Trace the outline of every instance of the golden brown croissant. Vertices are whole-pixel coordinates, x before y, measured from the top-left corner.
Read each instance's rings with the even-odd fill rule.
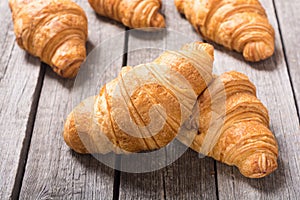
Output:
[[[229,49],[239,51],[237,52],[242,52],[245,59],[253,62],[263,60],[271,56],[274,52],[274,31],[268,20],[264,9],[258,0],[175,0],[175,4],[179,12],[183,13],[197,31],[205,38],[213,41],[224,46]]]
[[[89,2],[92,7],[98,14],[115,20],[122,23],[126,26],[132,28],[158,27],[165,27],[165,22],[164,18],[158,11],[161,6],[161,0],[89,0]]]
[[[248,77],[240,73],[232,71],[223,74],[208,87],[198,99],[198,104],[200,112],[199,123],[199,133],[190,147],[196,151],[202,153],[227,164],[237,166],[242,174],[247,177],[256,178],[262,177],[267,175],[274,171],[277,167],[277,162],[278,150],[277,143],[273,134],[269,129],[269,120],[268,111],[261,102],[257,99],[255,86],[249,81]],[[218,113],[218,117],[212,121],[212,115]],[[218,104],[226,102],[223,109]],[[225,94],[227,100],[223,99]],[[214,127],[212,131],[208,129]],[[218,105],[213,107],[212,104]],[[225,119],[223,121],[218,119]]]
[[[191,148],[197,151],[230,165],[236,165],[244,176],[254,178],[263,177],[276,169],[278,149],[274,136],[268,127],[269,121],[268,112],[255,95],[256,91],[255,87],[246,76],[236,72],[226,73],[212,81],[213,47],[207,44],[197,42],[185,45],[181,51],[167,51],[150,64],[136,66],[135,68],[127,67],[123,68],[118,78],[110,82],[101,89],[100,94],[84,101],[74,109],[68,117],[64,127],[64,139],[71,148],[80,153],[108,153],[112,151],[118,153],[137,152],[157,149],[165,146],[179,134],[178,139],[185,144],[192,140]],[[195,119],[200,122],[196,129],[201,134],[195,135],[180,135],[179,130],[187,120]],[[151,120],[161,116],[166,119],[160,131],[154,135],[151,130]],[[142,127],[149,126],[149,131],[135,130],[124,131],[126,127],[131,126],[130,119]],[[156,108],[159,114],[155,117],[151,117],[151,109],[152,105],[162,105],[162,108]],[[182,75],[183,79],[170,73],[164,66],[173,70]],[[200,113],[195,111],[195,103],[199,108]],[[166,115],[160,113],[163,107],[166,111]],[[130,111],[130,115],[124,114],[126,109]],[[191,86],[190,91],[183,80]],[[199,95],[198,104],[194,95]],[[190,117],[197,114],[199,117]],[[156,82],[148,77],[153,77]],[[216,112],[218,117],[213,117]],[[182,106],[187,109],[181,110]],[[151,84],[146,84],[150,80]],[[127,133],[137,133],[134,135]]]
[[[51,66],[56,73],[61,76],[70,78],[74,77],[77,73],[81,64],[86,57],[86,50],[85,45],[87,38],[87,18],[83,10],[76,4],[70,0],[9,0],[9,4],[12,11],[12,16],[14,24],[14,30],[17,42],[19,46],[27,51],[31,54],[40,58],[44,62]]]
[[[177,134],[179,128],[190,116],[198,96],[207,86],[212,79],[213,47],[210,45],[196,42],[186,45],[179,51],[167,51],[160,56],[152,63],[137,66],[134,68],[128,67],[124,67],[120,73],[119,77],[106,84],[95,98],[93,97],[83,102],[73,110],[67,119],[64,129],[64,138],[67,144],[78,153],[106,153],[113,151],[117,153],[132,152],[137,152],[158,149],[167,145]],[[89,109],[86,109],[89,103],[91,105]],[[129,114],[125,113],[128,109]],[[164,114],[162,110],[166,110]]]

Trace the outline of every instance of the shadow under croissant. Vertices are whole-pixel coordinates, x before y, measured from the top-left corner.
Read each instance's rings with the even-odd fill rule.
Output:
[[[50,66],[42,62],[41,65],[42,70],[44,70],[44,76],[51,80],[54,79],[56,83],[57,81],[62,87],[66,88],[69,92],[71,92],[75,81],[75,78],[71,79],[68,79],[61,77],[52,70]]]
[[[131,37],[133,37],[132,41],[133,40],[136,39],[140,39],[144,41],[150,40],[151,42],[160,41],[164,41],[167,36],[168,32],[166,29],[162,28],[148,28],[144,29],[134,29],[134,31],[130,31],[129,33]],[[156,33],[154,34],[153,35],[153,30]]]
[[[94,43],[92,41],[91,42],[89,38],[86,43],[86,47],[87,55],[96,47]]]
[[[21,49],[18,50],[23,52],[22,53],[24,57],[26,62],[31,64],[32,65],[36,65],[37,62],[41,63],[40,62],[39,58],[33,56],[26,52]]]
[[[54,72],[51,67],[47,64],[43,62],[41,62],[39,58],[35,57],[24,51],[23,51],[20,49],[23,53],[25,60],[32,65],[36,65],[36,67],[40,67],[39,79],[40,78],[42,82],[43,80],[45,75],[46,76],[51,79],[55,79],[55,81],[59,82],[62,86],[66,88],[67,88],[70,92],[74,84],[74,80],[76,79],[67,79],[63,78]],[[39,65],[36,64],[39,63]]]
[[[107,17],[103,16],[100,15],[95,12],[93,13],[95,14],[97,19],[101,21],[102,23],[106,23],[113,24],[113,25],[118,27],[119,28],[123,28],[125,30],[126,27],[123,25],[121,24],[123,23],[118,22]]]
[[[68,152],[70,153],[71,157],[76,159],[76,161],[80,163],[85,169],[88,172],[92,172],[97,173],[97,171],[102,174],[103,173],[104,173],[108,175],[112,175],[113,177],[112,169],[109,167],[99,162],[96,158],[89,154],[79,154],[75,152],[74,151],[69,149]]]
[[[220,52],[225,53],[230,56],[234,58],[239,61],[247,63],[249,66],[260,71],[262,70],[267,71],[272,71],[276,69],[277,68],[277,64],[275,64],[281,61],[279,59],[282,57],[278,55],[280,51],[279,52],[278,46],[276,43],[278,41],[275,41],[275,47],[274,53],[271,57],[261,61],[257,62],[250,62],[245,60],[242,54],[236,51],[227,49],[227,48],[221,45],[209,40],[204,39],[201,34],[199,34],[191,25],[191,31],[195,34],[197,34],[202,41],[211,44],[216,49],[214,50],[222,51]],[[180,13],[179,12],[180,17],[188,21],[188,20],[185,15],[186,14]]]
[[[230,50],[225,47],[214,42],[209,40],[204,40],[203,38],[203,41],[210,44],[214,46],[215,50],[215,51],[219,51],[228,55],[241,62],[243,62],[247,64],[250,67],[256,70],[261,71],[270,71],[277,70],[275,69],[279,66],[276,63],[280,62],[280,56],[277,54],[280,52],[277,47],[276,45],[274,53],[271,57],[261,61],[257,62],[250,62],[245,60],[242,54],[233,50]]]
[[[176,190],[184,186],[184,191],[187,192],[195,193],[195,191],[208,191],[213,189],[205,188],[209,186],[214,188],[218,188],[218,192],[222,191],[222,184],[226,184],[226,187],[234,187],[235,183],[242,184],[249,185],[253,188],[256,188],[260,192],[268,194],[283,188],[286,183],[282,176],[279,176],[280,170],[284,168],[283,163],[281,159],[278,160],[279,162],[278,170],[263,178],[257,179],[251,179],[243,176],[236,167],[227,165],[223,163],[216,161],[209,157],[199,158],[199,154],[190,149],[188,149],[184,154],[173,163],[159,170],[145,173],[135,173],[121,172],[121,176],[120,179],[123,190],[137,190],[142,191],[143,194],[147,194],[149,189],[157,189],[157,191],[161,191],[165,187],[170,190],[168,194],[171,199],[177,197],[180,192]],[[93,156],[89,154],[78,154],[72,150],[69,150],[71,156],[75,158],[79,163],[85,167],[88,172],[96,172],[103,173],[110,176],[113,178],[115,171],[112,174],[111,168],[101,163]],[[201,184],[203,180],[209,181],[209,183]],[[119,158],[113,157],[117,160]],[[208,195],[203,193],[206,197]],[[215,164],[217,167],[215,170]]]
[[[220,182],[226,183],[227,187],[233,187],[234,189],[234,185],[238,183],[240,185],[250,185],[251,187],[256,189],[265,194],[272,193],[279,190],[285,187],[286,183],[286,182],[283,175],[279,175],[283,173],[284,165],[281,159],[279,157],[278,162],[278,169],[274,171],[274,172],[267,176],[262,178],[256,179],[247,178],[242,175],[236,167],[226,165],[226,164],[216,161],[217,165],[217,171],[218,175],[217,179],[219,183]],[[223,186],[219,184],[219,190]],[[243,189],[243,186],[239,187]],[[228,186],[228,185],[232,185],[233,186]],[[237,191],[232,191],[235,192]]]

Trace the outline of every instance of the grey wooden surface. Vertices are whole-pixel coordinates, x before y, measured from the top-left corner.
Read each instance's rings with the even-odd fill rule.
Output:
[[[0,199],[7,199],[17,193],[19,188],[23,169],[25,165],[27,153],[36,111],[38,98],[40,91],[42,79],[41,75],[42,71],[40,67],[40,62],[36,59],[30,56],[20,49],[15,42],[15,37],[13,31],[13,26],[11,20],[11,16],[7,1],[0,1],[0,11],[1,15],[0,22],[1,26],[0,37],[0,42],[1,46],[0,53],[0,111],[1,109],[0,122],[0,157],[1,161],[0,170]]]
[[[106,199],[112,198],[113,194],[114,174],[114,170],[101,164],[91,156],[77,154],[69,149],[65,144],[62,138],[62,130],[65,118],[73,107],[71,90],[75,80],[65,80],[59,77],[48,67],[46,71],[37,111],[37,116],[34,125],[25,173],[23,178],[22,187],[20,194],[20,199]],[[100,19],[93,11],[90,7],[87,1],[79,0],[76,2],[83,7],[87,13],[90,25],[89,30],[88,52],[92,50],[99,42],[104,40],[110,36],[125,31],[123,27],[106,22]],[[109,70],[108,75],[112,75],[116,76],[122,65],[122,59],[118,59]],[[90,79],[88,84],[93,85],[97,84],[96,80]],[[110,57],[110,52],[106,52],[106,57]],[[90,93],[87,89],[85,92]]]
[[[276,9],[278,23],[280,32],[281,32],[281,36],[283,47],[285,51],[285,57],[289,72],[291,81],[292,81],[292,86],[294,90],[294,94],[297,102],[298,108],[298,115],[299,117],[300,97],[300,73],[299,69],[300,65],[299,62],[300,56],[300,52],[298,49],[300,48],[299,37],[298,35],[300,31],[300,16],[298,13],[300,9],[300,1],[294,1],[289,3],[279,0],[275,0],[274,5]]]
[[[274,8],[271,0],[260,0],[267,12],[269,19],[275,30],[276,34],[276,51],[272,58],[260,63],[254,64],[243,62],[239,55],[234,55],[234,53],[230,53],[230,58],[225,57],[229,52],[222,50],[216,52],[216,61],[215,63],[218,73],[234,69],[246,73],[256,86],[257,90],[258,96],[269,110],[271,122],[271,129],[274,133],[277,139],[279,146],[279,157],[278,161],[279,166],[277,171],[264,179],[254,180],[245,179],[235,168],[229,168],[223,164],[217,163],[218,181],[219,195],[220,199],[227,199],[233,197],[243,199],[299,199],[300,189],[297,185],[300,181],[299,152],[300,148],[299,117],[297,113],[293,96],[292,87],[288,73],[288,69],[284,58],[284,54]]]
[[[265,178],[257,180],[244,178],[236,168],[227,166],[208,158],[199,158],[197,154],[189,150],[180,158],[172,164],[158,171],[142,174],[134,174],[115,171],[98,162],[91,156],[77,154],[69,149],[65,144],[62,137],[62,132],[64,120],[72,108],[72,88],[75,81],[61,79],[37,59],[27,54],[16,45],[11,19],[11,15],[6,1],[0,1],[0,25],[1,29],[0,36],[1,47],[0,52],[0,131],[0,156],[1,160],[0,171],[0,199],[113,199],[259,199],[298,199],[300,195],[300,153],[299,111],[300,103],[300,61],[299,46],[300,42],[299,17],[296,12],[300,9],[300,1],[261,0],[268,13],[269,19],[276,32],[276,52],[273,57],[265,61],[253,64],[245,62],[240,54],[228,51],[216,44],[214,70],[218,74],[231,70],[236,70],[247,74],[257,87],[258,96],[269,110],[271,121],[271,128],[275,135],[279,144],[279,167],[276,172]],[[98,44],[118,33],[121,41],[130,50],[135,48],[133,40],[139,40],[141,44],[149,42],[137,37],[133,34],[124,35],[125,27],[117,23],[98,16],[92,11],[87,1],[77,0],[89,17],[89,41],[87,45],[89,52]],[[190,40],[202,40],[187,21],[176,11],[173,1],[164,0],[162,11],[166,17],[168,28],[184,33]],[[107,80],[116,75],[123,65],[133,65],[150,61],[161,52],[153,50],[142,52],[129,52],[126,57],[117,59],[105,73]],[[88,84],[100,84],[92,78]],[[104,52],[105,56],[109,57],[111,52]]]

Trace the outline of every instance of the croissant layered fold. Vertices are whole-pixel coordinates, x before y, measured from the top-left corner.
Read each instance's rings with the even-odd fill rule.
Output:
[[[89,2],[92,7],[99,15],[107,17],[115,20],[122,23],[124,25],[131,28],[136,28],[157,27],[165,27],[165,21],[163,16],[158,12],[161,7],[161,0],[89,0]]]
[[[204,154],[224,163],[237,166],[242,174],[247,177],[255,178],[259,178],[267,175],[274,171],[277,167],[278,147],[274,136],[269,129],[269,117],[268,112],[264,105],[256,98],[256,88],[249,80],[247,76],[237,72],[232,71],[223,74],[215,80],[209,86],[200,96],[198,100],[198,107],[200,111],[199,124],[199,134],[195,137],[194,141],[190,147],[196,151]],[[217,117],[212,117],[217,112]],[[213,131],[209,130],[213,127]]]
[[[180,51],[167,51],[151,63],[134,67],[124,67],[118,77],[105,85],[100,92],[95,98],[91,98],[92,103],[88,102],[83,102],[73,110],[67,119],[64,129],[64,138],[66,142],[71,148],[80,153],[107,153],[111,151],[118,153],[131,152],[137,152],[158,149],[165,146],[174,139],[183,123],[191,114],[198,95],[204,90],[212,79],[213,47],[210,45],[196,42],[186,45]],[[85,109],[87,103],[94,104],[90,109]],[[94,122],[96,122],[96,127],[92,127]],[[129,110],[129,115],[125,112]],[[130,117],[134,124],[132,125]]]
[[[86,49],[85,45],[87,38],[87,18],[82,8],[70,0],[9,0],[9,4],[12,11],[12,15],[14,24],[14,30],[17,42],[19,46],[31,54],[39,58],[50,66],[59,76],[70,78],[74,77],[77,73],[81,64],[86,57]]]
[[[274,31],[268,20],[264,9],[258,0],[175,0],[175,4],[179,12],[185,15],[185,16],[193,26],[205,39],[213,41],[224,46],[229,49],[234,50],[238,52],[242,52],[245,59],[253,62],[263,60],[273,55],[274,51],[274,37],[275,39]]]
[[[255,87],[244,74],[236,72],[223,73],[220,77],[214,77],[212,73],[213,55],[213,47],[205,43],[195,42],[183,46],[182,50],[165,52],[151,63],[144,64],[133,67],[124,67],[118,77],[102,87],[99,94],[85,100],[76,107],[68,116],[64,127],[64,138],[67,144],[75,151],[81,153],[98,153],[105,154],[110,152],[121,153],[128,153],[159,149],[169,144],[175,137],[180,141],[198,152],[212,157],[229,165],[236,165],[245,177],[258,178],[268,175],[277,168],[278,147],[274,136],[269,129],[269,120],[268,111],[261,102],[257,99]],[[180,135],[182,129],[190,120],[192,125],[197,124],[194,135]]]

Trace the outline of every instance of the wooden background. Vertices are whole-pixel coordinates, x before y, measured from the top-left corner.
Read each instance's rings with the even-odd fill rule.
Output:
[[[0,199],[130,199],[300,199],[300,133],[299,129],[300,85],[300,25],[300,17],[298,13],[300,9],[300,0],[260,0],[268,13],[269,19],[276,32],[276,51],[273,57],[265,61],[253,64],[245,62],[240,54],[228,51],[215,44],[215,70],[217,74],[231,70],[236,70],[247,74],[257,87],[258,96],[269,110],[271,119],[271,129],[275,134],[279,144],[279,166],[276,172],[265,178],[257,180],[244,178],[236,168],[227,166],[208,158],[200,159],[196,153],[191,151],[187,152],[173,164],[156,172],[141,174],[132,174],[115,171],[98,162],[91,156],[77,154],[70,150],[65,144],[62,137],[62,132],[64,120],[71,108],[71,91],[74,81],[60,78],[53,73],[51,69],[37,59],[27,54],[16,45],[10,11],[7,1],[0,1],[0,45],[0,139]],[[96,15],[88,4],[87,0],[77,0],[87,13],[89,21],[89,41],[87,45],[89,52],[98,44],[113,35],[125,31],[125,27],[117,23]],[[195,40],[203,40],[200,36],[196,34],[189,23],[176,11],[173,1],[164,0],[162,11],[166,18],[168,28],[182,32]],[[152,55],[141,54],[137,56],[129,53],[114,63],[114,67],[109,69],[109,74],[117,74],[122,65],[141,63]],[[133,35],[123,33],[124,46],[130,51]],[[110,52],[105,53],[110,57]]]

